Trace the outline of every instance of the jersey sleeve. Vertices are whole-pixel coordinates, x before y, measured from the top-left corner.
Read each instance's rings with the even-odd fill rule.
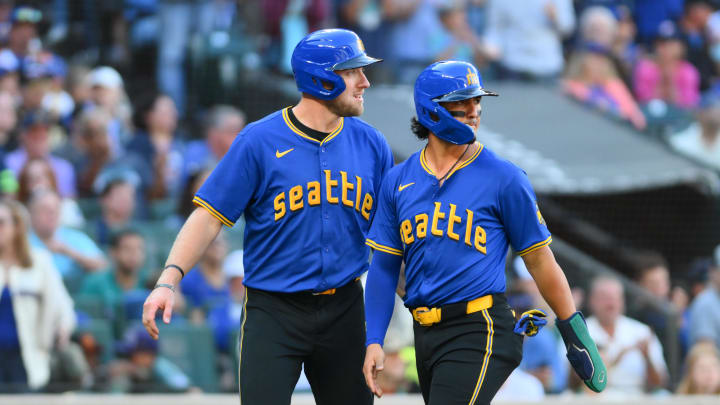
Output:
[[[390,176],[386,176],[382,183],[379,195],[377,208],[366,240],[366,244],[375,250],[399,256],[403,256],[403,246],[400,237],[396,212],[394,193],[394,182]]]
[[[507,236],[513,249],[521,256],[531,252],[549,244],[552,239],[549,231],[539,209],[536,196],[525,173],[519,170],[501,192],[499,199],[500,203],[500,213]]]
[[[237,220],[241,216],[256,190],[259,183],[259,177],[262,173],[248,135],[241,132],[236,138],[229,150],[197,192],[193,199],[193,203],[206,209],[226,226],[232,227]]]

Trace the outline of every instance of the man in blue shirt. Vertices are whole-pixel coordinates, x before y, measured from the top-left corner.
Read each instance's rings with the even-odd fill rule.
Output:
[[[377,396],[383,395],[374,378],[383,369],[384,355],[382,345],[392,311],[401,262],[405,262],[405,304],[413,313],[417,368],[423,398],[427,404],[488,404],[522,358],[522,334],[514,331],[515,317],[505,298],[505,259],[509,245],[522,256],[542,295],[561,320],[558,325],[568,348],[568,358],[588,387],[596,391],[602,390],[606,379],[604,368],[580,313],[576,311],[567,280],[548,247],[551,237],[539,210],[534,193],[524,172],[474,140],[480,119],[480,98],[497,94],[484,89],[477,69],[468,62],[446,61],[432,64],[421,73],[415,84],[416,117],[411,127],[416,136],[428,142],[424,148],[390,171],[383,181],[378,199],[378,207],[366,243],[375,250],[366,286],[367,352],[363,369],[368,385]],[[528,336],[538,332],[536,326],[533,331],[526,329]]]
[[[296,82],[303,95],[298,105],[282,109],[246,126],[237,137],[230,149],[194,197],[194,203],[200,207],[191,214],[175,241],[158,284],[146,301],[143,322],[152,336],[157,338],[158,332],[154,319],[157,309],[164,309],[164,321],[169,322],[174,300],[172,291],[185,271],[195,264],[223,225],[230,226],[243,214],[246,220],[244,254],[245,309],[240,334],[239,379],[241,402],[246,405],[288,404],[303,365],[318,404],[369,404],[373,400],[361,374],[364,350],[363,292],[357,279],[368,267],[369,248],[363,244],[369,228],[382,177],[392,167],[392,155],[382,133],[355,117],[363,113],[363,92],[369,85],[362,68],[380,60],[368,56],[360,39],[351,31],[334,29],[313,32],[300,41],[293,52],[292,64]]]

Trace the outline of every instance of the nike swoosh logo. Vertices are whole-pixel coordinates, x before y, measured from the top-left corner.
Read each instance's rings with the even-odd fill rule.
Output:
[[[280,158],[284,156],[290,152],[294,150],[294,148],[292,148],[285,151],[281,152],[278,150],[276,150],[276,158]]]
[[[414,182],[404,185],[400,185],[398,188],[398,192],[400,192],[406,188],[414,184]]]

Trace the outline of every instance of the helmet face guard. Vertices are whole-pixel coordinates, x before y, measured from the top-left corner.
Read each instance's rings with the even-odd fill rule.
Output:
[[[430,131],[438,137],[453,144],[466,144],[472,142],[475,138],[474,130],[468,125],[457,120],[443,107],[438,103],[460,101],[485,96],[498,96],[498,94],[483,88],[481,76],[475,67],[470,63],[458,61],[443,61],[432,64],[421,73],[416,81],[414,89],[414,99],[418,121]]]
[[[340,95],[345,89],[344,80],[334,71],[363,67],[381,61],[366,54],[363,43],[354,32],[343,29],[327,29],[314,32],[308,35],[298,43],[292,54],[291,63],[298,90],[323,100],[331,100]]]

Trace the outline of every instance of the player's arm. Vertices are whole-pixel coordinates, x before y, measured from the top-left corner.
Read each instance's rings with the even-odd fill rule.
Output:
[[[576,309],[567,280],[562,270],[556,261],[552,252],[547,245],[522,256],[528,270],[535,281],[541,294],[558,317],[556,323],[567,349],[567,357],[576,373],[583,381],[587,387],[596,392],[602,391],[607,383],[607,371],[596,346],[588,331],[583,315]]]
[[[204,208],[198,207],[192,213],[183,226],[175,240],[166,261],[166,266],[171,264],[180,267],[185,272],[189,271],[198,261],[209,245],[217,236],[223,225],[221,221]],[[153,338],[158,339],[159,331],[155,321],[155,316],[158,309],[163,309],[163,321],[169,324],[174,303],[174,292],[168,288],[161,287],[153,290],[144,303],[142,320],[145,327]],[[181,272],[174,267],[164,269],[156,284],[166,284],[177,287],[182,277]]]
[[[548,303],[559,319],[566,319],[573,315],[576,311],[575,305],[568,282],[563,271],[557,263],[551,250],[548,246],[544,246],[536,250],[526,254],[522,257],[528,270],[537,284],[539,290],[546,302]]]
[[[368,274],[365,295],[366,300],[365,309],[367,331],[366,344],[367,348],[363,371],[368,387],[378,397],[382,397],[382,391],[376,382],[377,374],[384,369],[384,359],[385,355],[382,346],[393,311],[395,300],[395,291],[397,286],[402,260],[402,256],[375,250]]]

